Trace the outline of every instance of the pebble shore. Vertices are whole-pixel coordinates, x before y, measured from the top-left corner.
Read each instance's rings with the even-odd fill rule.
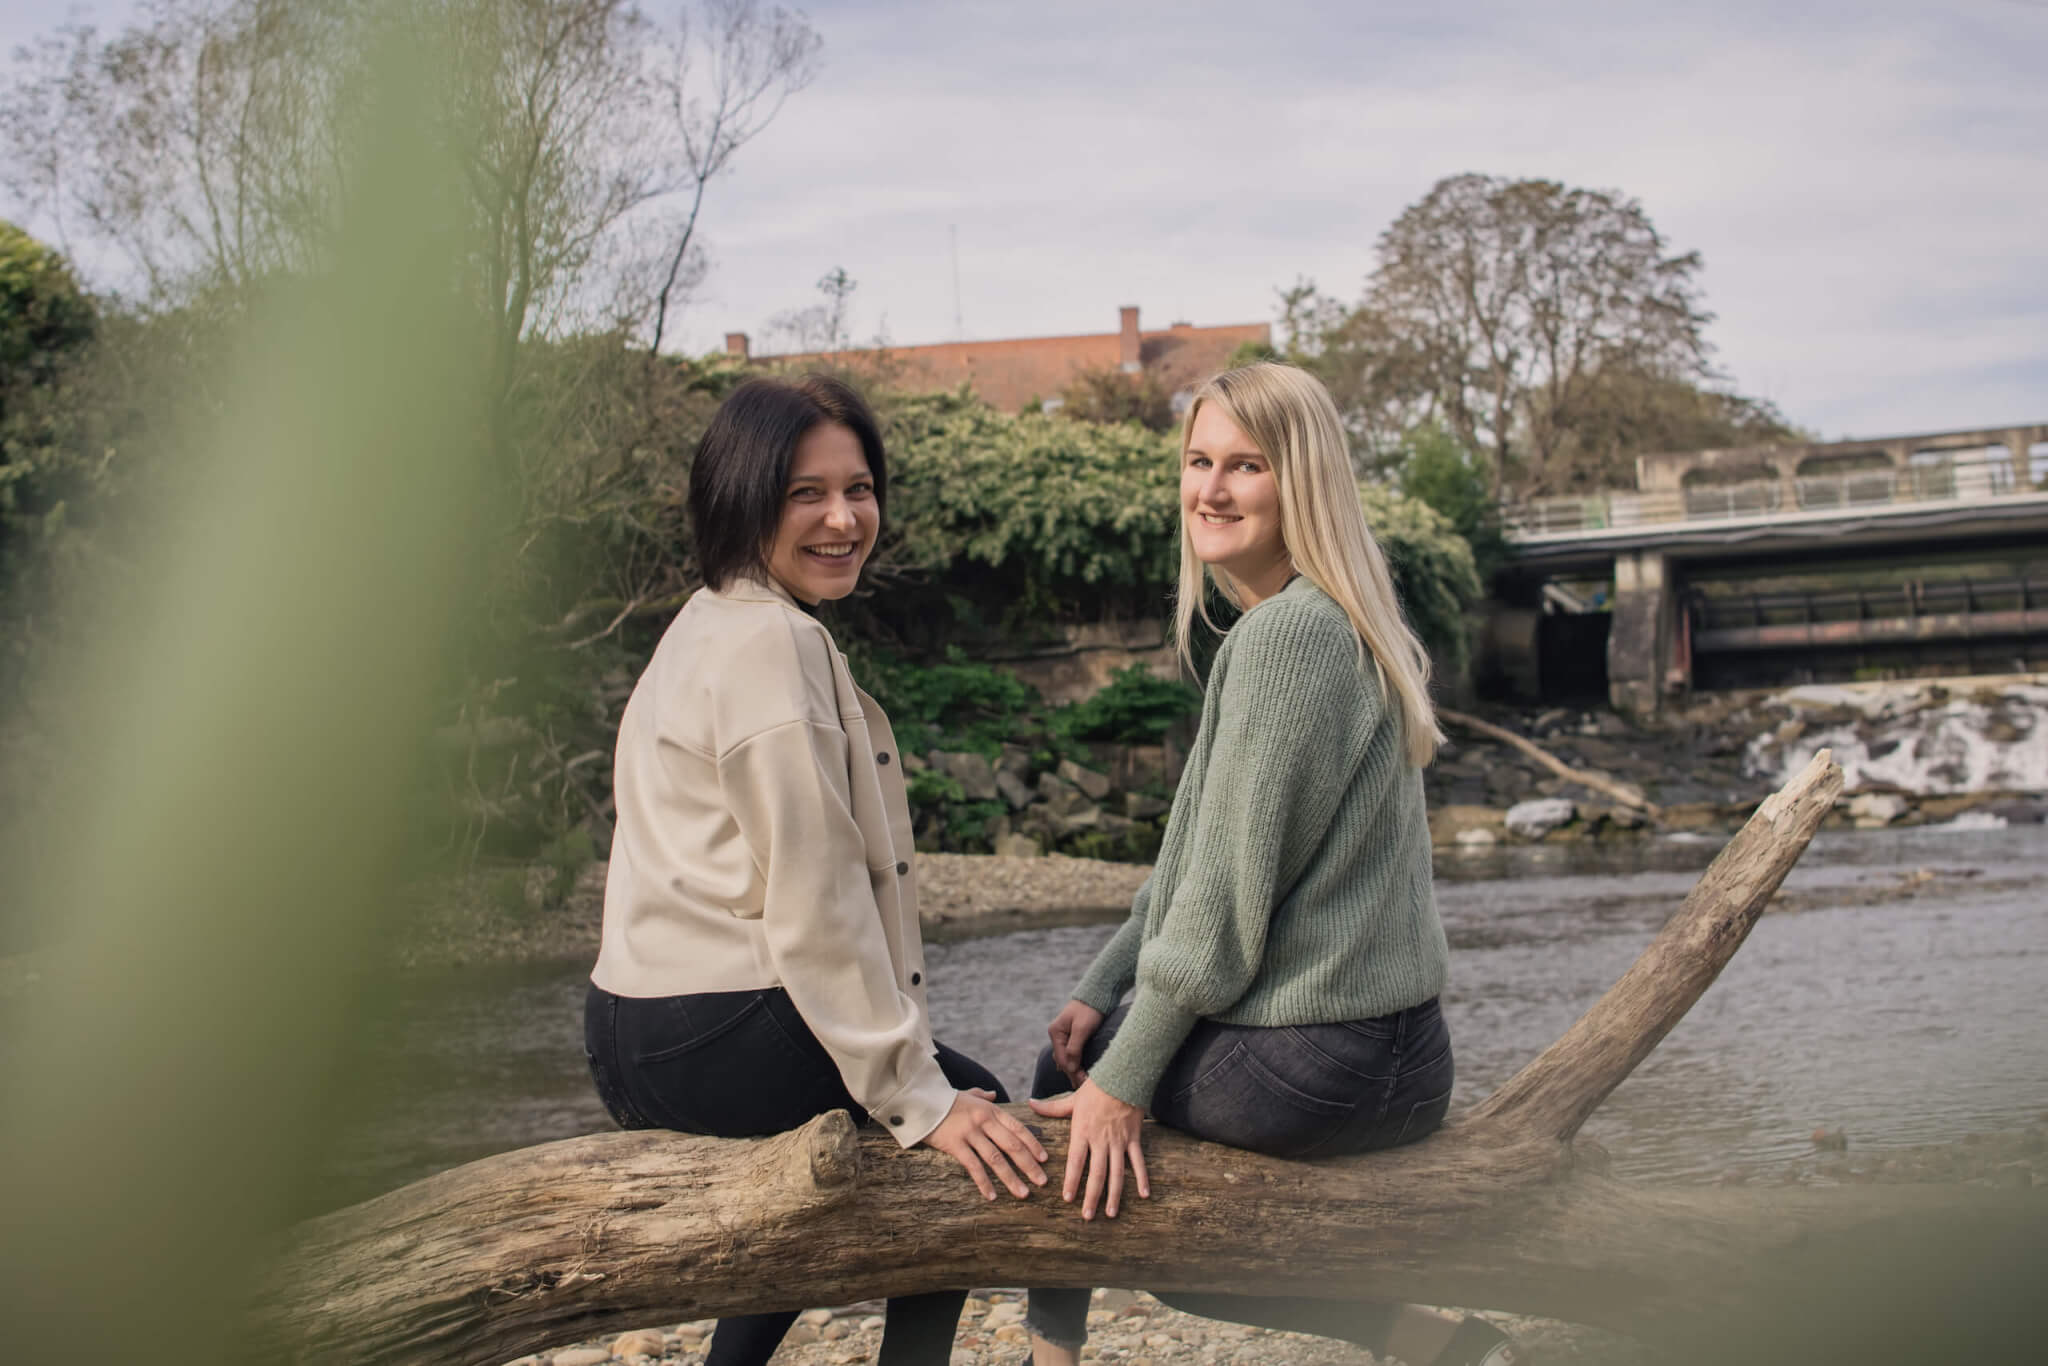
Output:
[[[1207,1320],[1174,1311],[1141,1291],[1097,1290],[1089,1316],[1090,1337],[1081,1358],[1111,1366],[1379,1366],[1374,1354],[1331,1340]],[[515,1360],[510,1366],[695,1366],[703,1361],[713,1323],[706,1321],[635,1330]],[[805,1312],[773,1360],[776,1366],[851,1366],[876,1360],[883,1324],[881,1301]],[[1030,1360],[1022,1291],[977,1289],[968,1299],[955,1341],[950,1366],[1022,1366]],[[1653,1360],[1640,1345],[1617,1335],[1546,1320],[1487,1315],[1541,1360],[1593,1366],[1640,1366]]]

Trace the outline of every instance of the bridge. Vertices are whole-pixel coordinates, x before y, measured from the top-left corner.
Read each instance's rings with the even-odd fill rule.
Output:
[[[1534,675],[1548,655],[1565,670],[1581,669],[1603,633],[1606,690],[1616,708],[1644,715],[1705,679],[1738,677],[1761,656],[1794,650],[1809,662],[1853,652],[1925,650],[1934,641],[2005,652],[2023,664],[2048,643],[2048,422],[2028,425],[1838,442],[1652,454],[1637,458],[1637,488],[1526,502],[1503,509],[1511,558],[1495,587],[1507,606],[1490,628],[1499,655]]]

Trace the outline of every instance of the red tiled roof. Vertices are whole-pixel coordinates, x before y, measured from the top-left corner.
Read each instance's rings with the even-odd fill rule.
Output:
[[[790,368],[815,363],[878,367],[888,372],[896,385],[918,389],[951,389],[966,381],[982,399],[1003,410],[1018,411],[1031,401],[1056,397],[1081,371],[1117,369],[1123,336],[1117,332],[1094,334],[968,342],[756,357],[759,362]],[[1270,344],[1270,323],[1198,327],[1183,325],[1138,333],[1140,365],[1173,393],[1191,387],[1226,367],[1233,352],[1246,341]]]

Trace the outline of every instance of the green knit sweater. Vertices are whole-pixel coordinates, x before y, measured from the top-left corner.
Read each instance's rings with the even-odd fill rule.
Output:
[[[1107,1013],[1135,983],[1136,995],[1116,1037],[1089,1074],[1098,1086],[1128,1103],[1146,1107],[1165,1068],[1200,1018],[1265,1027],[1364,1019],[1397,1011],[1439,995],[1446,980],[1447,946],[1433,897],[1430,844],[1420,771],[1406,759],[1402,722],[1341,606],[1303,576],[1246,613],[1226,635],[1210,671],[1197,737],[1175,796],[1157,866],[1135,898],[1130,918],[1097,957],[1072,995]]]

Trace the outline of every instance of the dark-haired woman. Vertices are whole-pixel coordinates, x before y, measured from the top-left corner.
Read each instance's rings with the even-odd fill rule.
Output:
[[[615,766],[617,826],[610,858],[601,946],[586,1004],[586,1049],[600,1097],[620,1125],[737,1137],[784,1131],[833,1108],[882,1123],[904,1148],[923,1143],[955,1157],[988,1200],[998,1180],[1020,1199],[1044,1179],[1045,1152],[1031,1132],[995,1104],[1007,1098],[992,1073],[932,1039],[926,1004],[909,813],[901,765],[887,717],[855,684],[814,607],[851,592],[881,529],[888,475],[876,422],[858,395],[837,381],[747,381],[720,406],[698,448],[689,484],[690,513],[705,587],[690,599],[662,639],[622,714]],[[947,1361],[965,1290],[892,1299],[880,1359],[884,1366]],[[722,1319],[709,1347],[708,1366],[766,1363],[797,1313],[793,1310]]]

